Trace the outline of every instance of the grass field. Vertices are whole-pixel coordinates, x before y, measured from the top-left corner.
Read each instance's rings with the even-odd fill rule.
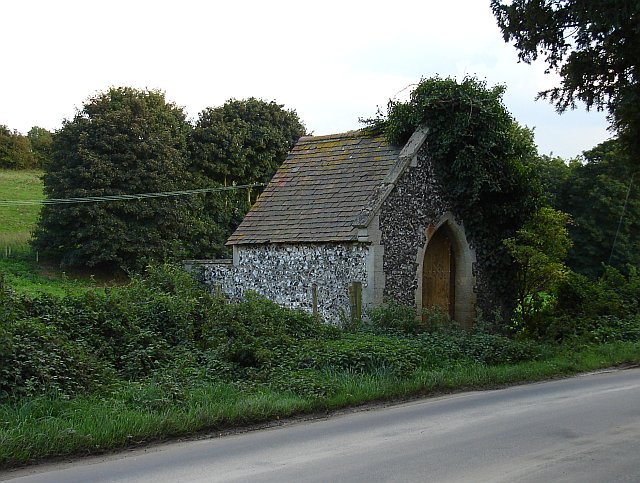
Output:
[[[29,242],[32,233],[36,226],[42,205],[28,205],[6,206],[0,205],[0,272],[14,290],[27,293],[43,292],[60,295],[70,291],[74,292],[95,286],[90,273],[72,274],[63,273],[56,264],[40,258],[38,254],[32,252]],[[35,200],[44,199],[42,176],[42,170],[0,170],[0,200]]]
[[[8,255],[8,250],[15,251],[23,251],[28,248],[28,241],[35,226],[41,209],[41,205],[19,205],[17,206],[0,206],[0,247],[4,256]],[[44,199],[42,178],[42,172],[33,170],[14,171],[10,170],[0,170],[0,200],[21,200]]]

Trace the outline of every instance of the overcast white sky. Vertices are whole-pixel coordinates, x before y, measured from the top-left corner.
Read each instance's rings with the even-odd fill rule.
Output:
[[[222,105],[227,99],[254,97],[275,101],[297,111],[309,131],[319,135],[359,128],[358,117],[370,117],[393,96],[405,96],[421,77],[476,75],[491,85],[506,84],[505,105],[520,123],[534,128],[540,153],[572,157],[610,137],[604,114],[580,110],[559,116],[546,101],[533,101],[537,91],[553,86],[558,78],[544,74],[544,65],[518,64],[515,48],[504,43],[489,6],[489,0],[410,0],[378,1],[324,0],[320,2],[227,0],[223,2],[190,0],[10,0],[3,2],[0,20],[0,44],[3,48],[0,81],[0,123],[25,134],[34,124],[52,130],[59,128],[64,118],[70,118],[90,95],[114,85],[165,90],[167,99],[185,108],[192,119],[205,107]]]

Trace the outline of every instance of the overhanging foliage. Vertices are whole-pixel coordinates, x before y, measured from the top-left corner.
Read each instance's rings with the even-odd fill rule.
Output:
[[[532,165],[537,154],[531,131],[518,125],[502,103],[503,86],[488,88],[485,82],[467,76],[460,83],[451,78],[435,77],[421,81],[413,91],[408,102],[390,101],[386,115],[380,114],[378,118],[365,121],[373,129],[383,131],[391,143],[402,146],[419,126],[426,125],[430,130],[426,142],[428,153],[432,160],[438,177],[443,185],[445,195],[457,218],[461,219],[476,251],[478,261],[493,286],[498,299],[489,305],[512,305],[514,285],[512,263],[502,240],[510,237],[536,209],[540,202],[541,187]]]

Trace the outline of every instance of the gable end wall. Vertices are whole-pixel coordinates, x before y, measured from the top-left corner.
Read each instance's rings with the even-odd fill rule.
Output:
[[[451,213],[451,208],[443,197],[443,187],[436,177],[432,163],[427,154],[428,147],[425,143],[418,152],[416,157],[396,182],[394,188],[381,207],[379,217],[380,238],[384,251],[383,263],[385,279],[384,284],[384,297],[393,299],[406,305],[415,306],[417,310],[421,310],[422,296],[422,260],[427,242],[427,233],[429,225],[436,228],[445,221],[456,224],[456,230],[464,235],[461,221],[455,219]],[[466,272],[456,274],[456,286],[462,289],[460,294],[456,296],[456,316],[462,325],[471,326],[475,314],[476,290],[475,250],[464,241],[458,244],[460,260],[465,262]]]
[[[418,287],[416,254],[426,243],[426,229],[429,224],[436,224],[449,209],[442,196],[442,188],[435,178],[433,167],[426,154],[425,146],[418,151],[416,167],[409,166],[396,183],[395,187],[383,204],[380,211],[381,242],[384,247],[385,296],[407,305],[415,305],[415,293]]]

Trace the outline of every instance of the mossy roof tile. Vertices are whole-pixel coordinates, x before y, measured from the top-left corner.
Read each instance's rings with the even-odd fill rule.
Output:
[[[274,176],[259,199],[227,242],[228,245],[243,244],[300,242],[333,242],[357,240],[356,220],[366,207],[387,175],[398,161],[400,150],[388,144],[383,136],[370,135],[361,130],[347,133],[325,136],[310,136],[301,138]]]

